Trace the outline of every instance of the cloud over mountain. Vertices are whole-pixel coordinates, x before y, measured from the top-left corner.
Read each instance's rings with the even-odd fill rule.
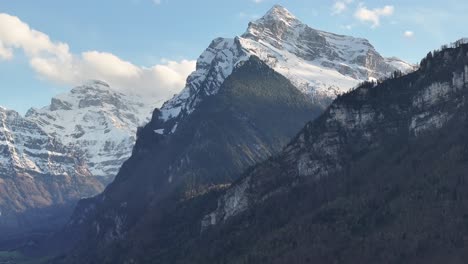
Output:
[[[381,17],[387,17],[393,15],[395,10],[394,6],[388,5],[385,6],[381,8],[378,8],[370,9],[365,6],[366,5],[360,4],[355,14],[355,18],[363,22],[366,22],[371,23],[372,28],[375,28],[381,25],[380,24]]]
[[[137,66],[110,53],[97,51],[86,51],[79,54],[72,53],[68,44],[52,40],[48,35],[32,28],[17,17],[4,13],[0,13],[0,60],[12,60],[17,52],[22,51],[29,60],[30,65],[40,78],[67,85],[76,85],[90,79],[99,79],[107,82],[120,91],[129,91],[135,94],[158,97],[161,99],[165,99],[178,92],[184,87],[186,78],[195,68],[195,61],[186,60],[176,61],[165,61],[161,64],[148,67]]]

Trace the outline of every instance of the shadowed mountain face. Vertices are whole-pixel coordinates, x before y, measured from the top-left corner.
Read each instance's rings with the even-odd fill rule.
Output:
[[[424,59],[420,70],[406,76],[393,78],[377,85],[368,83],[337,99],[322,116],[307,125],[280,154],[246,171],[242,178],[224,190],[213,190],[202,195],[164,207],[164,215],[152,207],[132,230],[120,233],[122,239],[110,244],[97,254],[82,244],[63,262],[78,263],[78,259],[95,263],[267,263],[464,263],[468,252],[466,238],[468,234],[467,215],[468,208],[467,155],[468,106],[466,100],[468,93],[468,44],[457,48],[446,49]],[[103,200],[116,198],[107,195]]]
[[[81,202],[65,233],[77,230],[83,235],[83,243],[78,247],[87,250],[92,258],[100,259],[101,253],[125,239],[128,233],[139,226],[146,215],[158,214],[163,215],[166,208],[172,208],[174,204],[184,200],[189,200],[211,191],[225,188],[240,175],[243,170],[279,152],[304,124],[318,115],[322,110],[317,108],[286,79],[271,69],[257,58],[253,57],[237,67],[221,87],[219,93],[204,99],[193,113],[186,117],[177,119],[177,129],[172,132],[166,133],[175,124],[167,124],[167,130],[160,130],[161,124],[159,109],[155,111],[152,122],[138,132],[138,139],[131,158],[125,163],[116,179],[103,194],[95,198]]]

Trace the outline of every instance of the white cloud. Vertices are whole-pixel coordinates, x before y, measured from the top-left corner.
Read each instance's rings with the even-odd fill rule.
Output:
[[[403,35],[405,36],[403,37],[409,38],[413,38],[414,36],[414,32],[412,31],[405,31]]]
[[[31,28],[17,17],[6,14],[0,12],[0,60],[11,60],[14,56],[14,51],[22,50],[29,60],[30,65],[40,78],[65,85],[78,85],[90,79],[96,79],[108,82],[111,86],[120,91],[149,96],[153,96],[160,100],[166,99],[179,91],[184,87],[187,76],[195,69],[196,61],[183,60],[178,62],[165,60],[162,64],[149,67],[143,67],[137,66],[110,53],[94,51],[87,51],[80,54],[73,54],[66,43],[52,41],[47,35]]]
[[[253,2],[258,4],[266,1],[267,0],[252,0]]]
[[[90,66],[89,70],[96,73],[97,75],[113,77],[132,78],[138,77],[140,69],[129,62],[121,60],[121,59],[114,55],[106,52],[89,51],[82,53],[83,64]]]
[[[3,44],[1,40],[0,41],[0,59],[8,60],[13,58],[13,52],[10,48],[6,48]]]
[[[153,0],[153,3],[157,5],[160,5],[162,2],[162,0]]]
[[[371,27],[374,28],[378,27],[380,25],[380,21],[381,17],[387,17],[393,15],[394,11],[394,7],[389,5],[385,6],[382,8],[369,9],[365,6],[362,3],[358,8],[355,14],[355,18],[363,22],[369,22],[372,24]]]
[[[348,7],[348,5],[352,3],[354,1],[352,0],[343,0],[339,1],[335,1],[335,2],[332,8],[332,14],[335,15],[343,13]]]

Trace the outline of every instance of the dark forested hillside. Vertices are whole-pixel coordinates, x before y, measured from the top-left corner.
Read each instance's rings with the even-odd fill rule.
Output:
[[[204,98],[193,113],[177,120],[177,129],[170,133],[161,133],[156,129],[161,127],[159,110],[155,111],[153,119],[147,126],[139,131],[138,139],[131,158],[124,165],[115,180],[103,194],[93,199],[82,201],[70,223],[61,236],[66,237],[81,235],[83,240],[78,247],[78,252],[86,254],[90,259],[102,260],[135,230],[145,230],[152,227],[152,223],[146,223],[147,219],[164,215],[166,210],[170,210],[181,201],[194,199],[198,196],[213,190],[222,190],[239,177],[243,170],[279,152],[306,122],[313,119],[323,110],[313,106],[307,96],[302,94],[286,79],[271,69],[257,58],[254,57],[237,67],[224,83],[217,94]]]
[[[368,83],[338,98],[321,117],[307,125],[280,154],[246,171],[240,180],[225,190],[218,190],[175,204],[163,214],[152,213],[140,221],[140,225],[124,235],[125,237],[102,254],[99,259],[113,263],[386,263],[463,263],[467,256],[468,218],[467,146],[468,110],[466,99],[468,92],[468,45],[455,48],[448,48],[427,57],[417,72],[375,84]],[[78,250],[79,257],[90,256],[87,252]],[[72,262],[78,260],[70,256],[63,261]]]
[[[220,198],[217,209],[207,216],[212,226],[189,247],[191,251],[183,257],[181,263],[189,260],[194,263],[463,263],[467,253],[466,242],[468,227],[466,212],[468,208],[466,147],[468,143],[466,132],[468,127],[466,97],[468,90],[468,47],[464,45],[457,48],[445,49],[429,56],[423,62],[419,71],[406,76],[391,79],[377,85],[369,83],[337,99],[324,115],[308,125],[279,156],[257,166]],[[243,201],[234,205],[227,201]]]

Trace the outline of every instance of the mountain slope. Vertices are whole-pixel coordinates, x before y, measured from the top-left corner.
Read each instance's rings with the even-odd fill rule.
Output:
[[[84,85],[79,86],[66,93],[53,98],[50,105],[41,109],[32,109],[26,114],[26,118],[36,123],[47,132],[65,145],[80,149],[85,154],[86,160],[92,174],[106,184],[114,178],[124,161],[129,158],[134,144],[137,128],[148,122],[156,102],[152,102],[139,97],[127,95],[113,91],[107,84],[99,81],[92,81]]]
[[[449,48],[428,56],[421,64],[421,69],[408,75],[391,79],[379,84],[368,83],[336,99],[323,115],[307,125],[279,155],[246,171],[243,177],[226,190],[216,192],[179,204],[162,217],[155,216],[146,220],[146,229],[135,230],[127,236],[132,238],[120,244],[121,254],[112,257],[122,263],[131,259],[137,262],[168,263],[419,263],[464,263],[468,252],[466,241],[467,233],[468,185],[466,179],[468,138],[465,133],[468,126],[468,44],[455,48]]]
[[[223,84],[217,94],[203,100],[192,114],[182,119],[178,119],[177,129],[171,131],[172,126],[168,126],[165,130],[159,130],[161,126],[160,111],[156,110],[150,123],[139,132],[137,142],[132,157],[125,163],[116,179],[100,197],[82,202],[64,233],[66,237],[70,236],[68,232],[77,232],[84,236],[79,248],[84,250],[89,257],[99,262],[100,257],[123,239],[130,230],[141,227],[139,223],[149,215],[164,215],[164,211],[179,201],[192,199],[212,190],[224,189],[244,170],[278,152],[305,123],[319,114],[321,110],[315,106],[286,79],[271,69],[257,58],[253,57],[238,66]]]
[[[79,151],[65,146],[44,131],[36,124],[22,117],[16,112],[0,108],[0,232],[4,239],[8,234],[36,228],[40,226],[52,225],[60,219],[55,219],[51,222],[54,217],[60,218],[55,209],[83,198],[90,197],[102,191],[103,186],[92,177]]]

